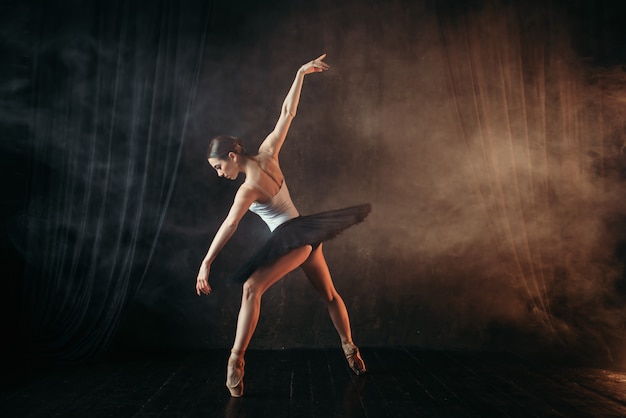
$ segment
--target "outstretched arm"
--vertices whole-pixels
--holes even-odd
[[[293,118],[295,117],[298,105],[303,82],[305,75],[316,72],[321,72],[330,68],[324,61],[326,54],[324,54],[319,57],[301,66],[297,72],[295,78],[287,95],[283,103],[278,121],[273,131],[268,135],[259,148],[259,153],[265,152],[270,154],[276,159],[278,159],[278,155],[286,136]]]
[[[242,185],[239,189],[236,195],[232,206],[226,218],[218,230],[200,267],[197,278],[196,290],[198,295],[211,293],[211,288],[208,282],[208,278],[210,270],[210,266],[224,246],[229,240],[237,229],[239,222],[250,206],[258,197],[256,190],[246,185]]]

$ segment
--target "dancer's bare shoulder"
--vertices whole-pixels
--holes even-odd
[[[280,186],[284,180],[284,177],[278,162],[271,154],[267,153],[259,153],[255,158],[261,169],[261,171],[272,179]]]

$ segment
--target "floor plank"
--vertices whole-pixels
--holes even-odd
[[[228,418],[339,417],[389,418],[400,417],[626,417],[626,373],[622,371],[567,366],[532,360],[510,353],[426,351],[414,349],[361,348],[369,371],[363,376],[355,376],[348,367],[341,349],[250,350],[246,356],[245,395],[239,399],[231,398],[224,384],[229,351],[219,350],[104,363],[76,365],[53,368],[7,387],[0,395],[0,417],[135,417],[224,417]]]

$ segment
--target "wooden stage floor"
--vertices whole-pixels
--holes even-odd
[[[313,350],[251,351],[246,355],[245,397],[238,399],[230,398],[224,385],[227,350],[217,350],[192,354],[74,366],[46,370],[5,387],[0,397],[0,417],[271,417],[523,417],[626,417],[626,372],[541,363],[509,353],[487,353],[365,348],[361,350],[368,367],[368,374],[358,377],[351,374],[339,350]]]

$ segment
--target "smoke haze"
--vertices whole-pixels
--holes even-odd
[[[300,105],[281,155],[281,164],[297,207],[304,214],[370,201],[374,211],[367,220],[324,246],[333,277],[350,310],[356,342],[365,345],[411,345],[435,348],[563,349],[612,361],[624,355],[626,230],[624,113],[626,97],[622,22],[612,18],[621,8],[590,0],[541,2],[484,1],[285,2],[278,1],[237,3],[181,2],[180,9],[165,1],[146,15],[128,5],[104,14],[70,8],[59,11],[72,23],[57,27],[48,21],[38,42],[34,101],[26,100],[20,111],[1,110],[2,121],[29,126],[28,140],[3,145],[13,154],[28,154],[34,170],[27,208],[12,218],[27,219],[12,230],[13,239],[29,265],[32,283],[54,283],[37,288],[54,312],[73,311],[74,295],[90,293],[84,288],[98,285],[95,298],[129,297],[115,305],[121,322],[118,343],[183,347],[225,347],[231,344],[241,291],[220,281],[270,233],[254,215],[247,216],[212,268],[213,296],[199,299],[194,294],[195,273],[211,239],[227,211],[239,182],[220,181],[204,159],[208,139],[219,134],[239,135],[253,151],[276,123],[282,101],[299,65],[325,52],[331,71],[306,77]],[[303,345],[334,346],[337,339],[324,308],[299,271],[267,292],[253,346],[274,348]],[[3,84],[3,91],[21,93],[29,78],[22,73]],[[33,47],[2,26],[16,51]],[[195,6],[211,17],[206,22],[194,14]]]
[[[276,23],[251,49],[241,48],[238,56],[256,62],[255,51],[272,51],[262,59],[272,72],[244,82],[256,99],[246,105],[236,86],[223,86],[225,98],[234,93],[243,111],[235,111],[234,120],[208,124],[212,133],[243,127],[242,137],[262,138],[265,132],[250,129],[259,126],[270,128],[293,72],[286,63],[304,61],[321,52],[327,52],[332,71],[306,80],[300,109],[283,152],[282,164],[299,207],[305,213],[370,200],[375,210],[367,222],[326,247],[339,287],[345,289],[359,333],[366,343],[377,344],[381,332],[387,335],[385,342],[438,346],[515,346],[525,334],[542,342],[541,347],[578,346],[582,353],[597,349],[612,359],[614,350],[620,351],[623,326],[623,263],[615,251],[624,239],[623,218],[626,208],[624,198],[622,118],[624,103],[623,72],[604,68],[577,55],[572,34],[577,27],[576,14],[565,6],[544,7],[534,3],[523,11],[508,2],[480,2],[476,7],[439,4],[437,8],[400,2],[388,2],[350,13],[352,5],[290,12],[289,18]],[[301,40],[309,54],[290,52],[283,39],[304,21],[303,32],[319,30],[319,38]],[[279,296],[266,305],[289,303],[290,296]],[[255,21],[265,22],[262,12]]]

